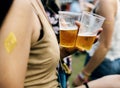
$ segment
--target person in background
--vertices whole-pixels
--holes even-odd
[[[78,1],[80,0],[75,0],[71,3],[70,7],[70,11],[73,12],[81,12],[83,9],[83,2],[81,3],[80,1],[82,0]]]
[[[93,4],[95,0],[85,0],[88,2]]]
[[[71,3],[70,7],[70,11],[73,12],[79,12],[86,11],[90,12],[94,7],[94,4],[89,2],[90,1],[84,0],[75,0]]]
[[[66,2],[66,3],[61,4],[61,11],[70,11],[70,7],[71,3],[70,2]]]
[[[103,30],[100,36],[99,42],[96,43],[90,51],[88,51],[87,57],[85,65],[82,70],[79,74],[75,79],[73,82],[74,87],[75,86],[77,86],[81,85],[86,79],[87,81],[90,76],[90,80],[94,80],[102,77],[107,75],[120,74],[120,41],[120,26],[119,28],[120,22],[120,1],[118,0],[99,0],[98,6],[97,4],[96,7],[93,11],[93,12],[98,14],[104,16],[106,19],[103,25]],[[115,82],[113,82],[113,85],[115,85]],[[103,82],[105,82],[104,79]],[[108,81],[110,82],[109,79]],[[118,88],[120,87],[115,87]]]

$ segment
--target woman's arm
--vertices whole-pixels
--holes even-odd
[[[100,44],[93,55],[88,63],[85,67],[84,70],[85,72],[90,74],[91,73],[93,72],[96,67],[100,65],[100,64],[104,59],[108,51],[111,46],[110,47],[112,38],[113,34],[112,36],[113,33],[114,27],[115,16],[117,8],[116,9],[117,4],[116,0],[100,0],[100,3],[97,9],[97,13],[100,15],[104,16],[106,19],[103,25],[103,30],[100,37]]]
[[[120,80],[120,75],[108,75],[110,76],[106,76],[96,80],[92,81],[88,83],[89,88],[120,88],[120,82],[119,84]],[[87,88],[83,85],[81,86],[75,88]]]
[[[104,23],[102,29],[103,27],[103,30],[100,36],[100,44],[93,55],[90,60],[87,64],[83,69],[82,71],[86,77],[87,78],[100,64],[104,59],[108,51],[111,46],[109,45],[111,45],[111,41],[114,28],[114,23],[116,11],[117,10],[116,7],[117,5],[116,0],[100,0],[100,2],[97,8],[97,13],[100,15],[104,16],[106,19]],[[76,77],[75,81],[74,79],[74,84],[79,85],[82,83],[80,82],[78,77]]]
[[[72,54],[76,52],[77,51],[78,51],[78,49],[75,47],[71,48],[67,48],[63,47],[60,46],[60,57],[63,58]],[[78,31],[80,27],[80,22],[77,21],[75,22],[78,27]],[[81,52],[83,52],[82,49]],[[79,48],[79,52],[80,50]]]
[[[4,21],[3,22],[2,26],[0,30],[0,88],[24,88],[24,81],[26,72],[27,64],[29,57],[30,47],[31,41],[32,29],[31,25],[32,19],[32,11],[30,5],[27,0],[14,0],[10,9]]]

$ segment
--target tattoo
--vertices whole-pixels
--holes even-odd
[[[15,47],[17,42],[16,39],[16,37],[14,33],[13,32],[9,33],[9,34],[5,40],[4,43],[5,48],[8,53],[11,53]]]

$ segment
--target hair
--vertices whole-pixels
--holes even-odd
[[[41,1],[44,7],[45,4],[46,5],[47,0],[41,0]]]
[[[58,14],[59,8],[56,3],[55,0],[41,0],[43,5],[45,9],[50,9],[56,13]]]
[[[0,0],[0,29],[1,27],[3,22],[6,16],[11,5],[13,1],[14,0]]]

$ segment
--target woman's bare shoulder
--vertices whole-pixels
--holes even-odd
[[[5,18],[1,27],[0,33],[1,31],[5,31],[0,35],[3,36],[1,35],[6,35],[6,36],[11,32],[15,33],[14,34],[18,36],[18,34],[20,34],[19,36],[30,36],[32,32],[32,28],[33,14],[32,8],[30,3],[29,0],[14,0]],[[24,35],[23,33],[28,33]]]
[[[27,11],[27,12],[31,10],[31,5],[30,0],[14,0],[12,6],[12,8],[19,10],[19,11]],[[25,13],[26,12],[24,12],[24,13]]]
[[[100,0],[99,3],[98,7],[97,8],[97,13],[104,14],[104,15],[107,14],[107,15],[111,13],[115,14],[116,10],[116,5],[117,7],[116,2],[118,0]]]
[[[117,1],[118,0],[99,0],[100,4],[104,5],[104,6],[108,5],[106,6],[112,6],[116,5]]]
[[[31,18],[32,20],[32,14],[33,16],[32,12],[32,8],[30,3],[29,0],[14,0],[6,16],[4,20],[3,25],[3,27],[5,23],[6,27],[8,23],[8,25],[12,24],[12,22],[16,21],[17,23],[15,24],[22,24],[20,23],[30,22]]]

